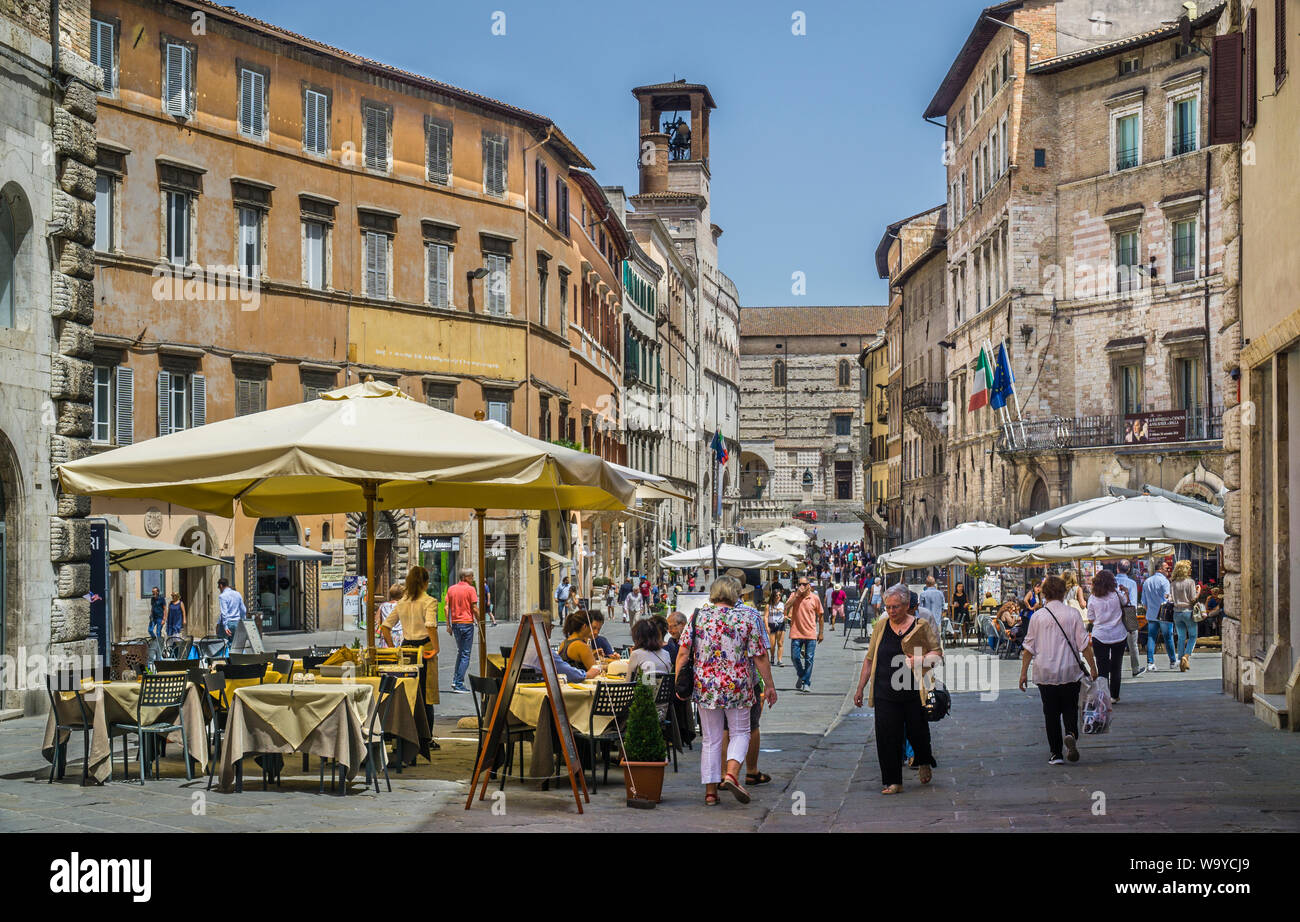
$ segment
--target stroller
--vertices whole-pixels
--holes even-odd
[[[1079,726],[1083,734],[1100,734],[1108,731],[1113,714],[1113,705],[1107,677],[1102,676],[1095,680],[1085,679],[1081,689]]]

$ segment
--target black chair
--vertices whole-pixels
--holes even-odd
[[[500,691],[500,679],[470,675],[470,682],[477,723],[478,749],[481,755],[485,740],[485,735],[489,729],[495,700]],[[518,743],[520,775],[523,776],[523,746],[525,742],[532,744],[535,739],[534,729],[523,725],[512,727],[507,721],[506,730],[506,763],[504,772],[500,772],[500,789],[504,790],[505,780],[512,770],[514,762],[514,747]],[[498,773],[495,765],[490,767],[494,775]]]
[[[303,659],[312,654],[312,649],[310,648],[290,649],[281,649],[274,652],[277,657],[288,657],[292,660]]]
[[[614,726],[625,720],[636,689],[636,682],[607,683],[598,681],[595,697],[589,715],[588,733],[575,732],[575,739],[587,743],[591,750],[592,762],[592,793],[596,793],[596,757],[598,748],[603,753],[604,781],[608,783],[608,771],[610,763],[610,751],[620,738]],[[603,734],[594,733],[594,721],[596,717],[608,717],[614,720]]]
[[[658,711],[665,738],[671,752],[674,772],[678,772],[677,757],[679,752],[683,750],[683,745],[674,705],[675,697],[674,693],[675,677],[673,673],[666,673],[659,676],[655,697],[655,704]]]
[[[81,783],[86,785],[93,723],[86,705],[81,682],[83,675],[75,670],[62,670],[48,675],[46,683],[52,711],[55,716],[54,751],[49,782],[52,783],[56,776],[62,778],[66,768],[68,743],[73,729],[82,731],[84,748],[83,769]],[[61,720],[58,700],[62,693],[71,693],[75,708],[70,708],[68,701],[63,702],[64,711],[70,715]],[[63,731],[68,731],[68,739],[60,738]],[[77,717],[70,716],[74,709]]]
[[[146,724],[142,718],[144,708],[173,708],[181,709],[189,681],[188,674],[173,672],[143,676],[137,707],[137,720],[135,724],[114,724],[113,729],[120,731],[123,740],[124,780],[130,782],[127,758],[127,736],[133,733],[138,736],[138,752],[141,770],[140,782],[143,786],[147,770],[147,761],[152,761],[154,777],[157,778],[157,764],[161,750],[161,743],[168,734],[178,729],[182,731],[182,757],[185,763],[187,779],[192,781],[193,775],[188,748],[188,731],[184,724],[183,713],[178,713],[179,724],[166,721],[158,721]],[[161,737],[150,748],[149,742],[152,737]],[[146,753],[152,756],[151,760],[146,759]]]
[[[227,647],[227,639],[223,636],[212,635],[204,637],[194,642],[199,654],[200,660],[205,663],[214,659],[225,655]]]
[[[507,665],[513,652],[513,646],[499,646],[500,652]]]
[[[272,662],[273,654],[249,654],[231,653],[226,658],[227,664],[235,665],[261,664],[264,668]]]
[[[208,738],[208,752],[209,772],[207,788],[211,788],[222,746],[229,707],[226,695],[226,676],[221,672],[213,672],[203,675],[202,696],[204,712],[209,731]]]
[[[261,663],[238,664],[234,663],[227,663],[218,671],[223,674],[225,680],[259,679],[259,685],[264,682],[266,670],[265,664]]]
[[[194,638],[190,635],[176,635],[170,639],[173,659],[188,659],[191,651],[194,645]]]
[[[294,660],[290,657],[282,654],[278,654],[271,664],[271,668],[283,677],[280,681],[284,683],[290,683],[292,680],[292,676],[294,668]]]
[[[376,793],[379,793],[379,768],[382,769],[388,793],[392,790],[388,772],[388,761],[385,746],[386,737],[383,728],[396,701],[397,676],[392,673],[383,673],[380,677],[376,705],[372,712],[369,724],[365,729],[365,743],[367,751],[366,768],[366,781],[368,785],[373,778]],[[376,757],[380,767],[376,768]]]
[[[309,654],[302,657],[303,661],[303,668],[308,671],[318,669],[331,654]]]
[[[153,662],[154,673],[188,672],[195,662],[187,659],[158,659]]]

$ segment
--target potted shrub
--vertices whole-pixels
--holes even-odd
[[[661,799],[664,774],[667,763],[667,750],[657,709],[654,702],[654,685],[638,681],[629,711],[623,742],[624,747],[623,766],[628,801],[633,800],[633,779],[636,787],[635,798],[657,804]]]

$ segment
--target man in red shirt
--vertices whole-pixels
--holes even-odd
[[[451,692],[456,693],[469,693],[464,681],[470,662],[479,597],[473,584],[474,573],[471,569],[466,568],[459,571],[459,581],[446,591],[447,631],[455,640],[457,647],[457,655]]]
[[[786,603],[785,612],[790,625],[791,655],[797,673],[796,691],[811,692],[811,676],[816,646],[824,637],[823,606],[818,594],[810,588],[808,577],[804,575],[799,578],[797,589]]]

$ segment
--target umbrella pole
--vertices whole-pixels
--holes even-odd
[[[477,522],[477,563],[480,593],[480,603],[477,607],[477,630],[480,640],[480,675],[487,675],[487,658],[484,607],[486,603],[486,576],[485,527],[486,509],[480,508],[475,510]]]
[[[367,553],[366,576],[367,581],[365,594],[367,633],[367,651],[373,651],[375,646],[374,595],[375,512],[374,508],[377,491],[376,482],[368,481],[363,484],[363,492],[366,502],[366,543]]]

